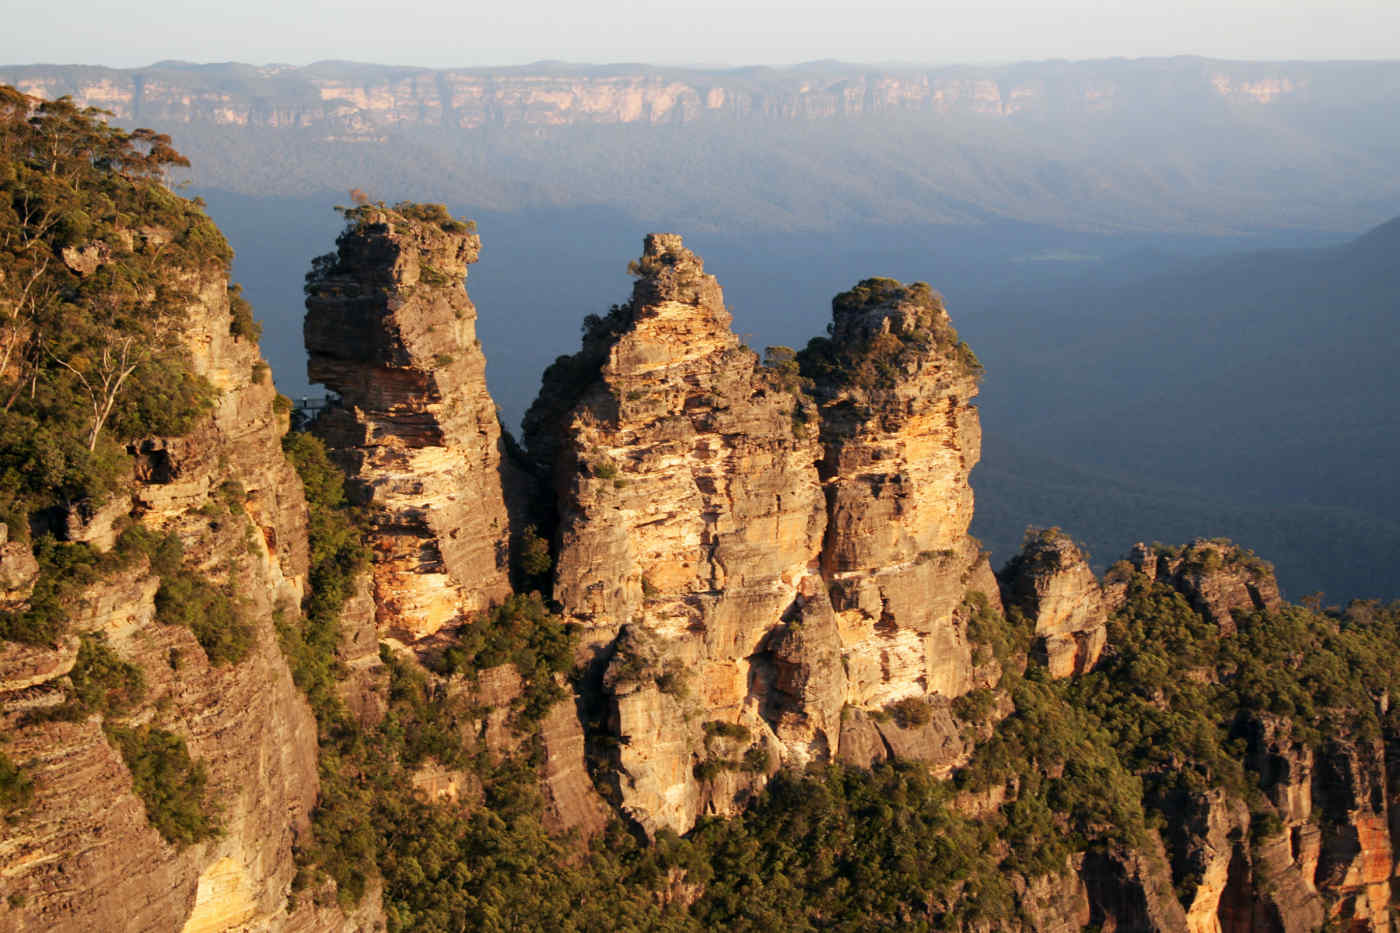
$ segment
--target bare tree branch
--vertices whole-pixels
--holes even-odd
[[[133,352],[136,336],[131,334],[119,341],[119,349],[115,351],[111,345],[103,347],[100,363],[95,368],[92,379],[70,363],[49,352],[50,358],[74,375],[88,396],[92,412],[92,419],[88,437],[88,450],[94,451],[102,428],[111,413],[118,395],[127,379],[146,358],[140,347]]]

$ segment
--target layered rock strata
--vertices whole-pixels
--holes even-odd
[[[783,761],[921,759],[947,770],[969,750],[948,710],[948,700],[997,678],[994,668],[977,669],[967,637],[965,601],[969,588],[999,598],[986,560],[966,533],[973,501],[966,477],[978,455],[975,369],[928,290],[860,305],[838,302],[829,356],[834,360],[864,353],[885,334],[908,348],[879,384],[864,385],[832,366],[809,378],[790,351],[772,351],[765,365],[733,335],[719,286],[676,235],[647,236],[631,301],[587,322],[583,350],[554,364],[525,423],[531,456],[552,476],[558,505],[554,596],[584,633],[582,659],[596,664],[614,748],[610,772],[619,804],[646,829],[687,829],[701,812],[729,813]],[[884,706],[909,702],[902,716],[890,718]]]
[[[347,212],[347,228],[337,242],[337,252],[319,260],[308,277],[305,330],[309,378],[337,392],[340,400],[316,420],[315,429],[347,472],[351,486],[370,508],[374,600],[380,630],[407,642],[431,634],[462,616],[493,604],[509,593],[509,524],[502,480],[501,429],[485,383],[485,360],[475,335],[476,310],[463,286],[469,264],[476,261],[481,243],[468,227],[430,209],[400,205],[404,211],[364,206]]]
[[[548,414],[543,403],[535,409],[530,442],[554,450],[554,475],[559,499],[558,560],[553,595],[582,630],[585,649],[596,656],[611,655],[604,683],[610,698],[611,729],[620,738],[616,772],[623,806],[646,828],[688,829],[703,805],[696,765],[707,760],[703,724],[728,724],[736,735],[743,729],[766,764],[744,771],[721,767],[723,787],[712,807],[728,811],[734,794],[766,766],[768,747],[779,743],[762,714],[763,699],[751,659],[786,612],[799,611],[803,593],[818,594],[824,589],[814,577],[826,513],[814,465],[816,430],[800,414],[808,403],[775,385],[730,329],[731,318],[713,278],[676,235],[649,235],[631,302],[594,321],[586,351],[598,361],[595,373],[556,365],[547,395],[556,410]]]
[[[815,341],[800,357],[802,374],[810,379],[820,410],[821,474],[830,516],[820,561],[835,610],[848,671],[846,701],[857,707],[870,708],[929,693],[954,698],[977,686],[996,682],[996,672],[976,671],[967,634],[964,602],[970,588],[998,604],[998,590],[985,555],[967,532],[974,507],[969,475],[980,456],[980,425],[974,405],[981,366],[958,339],[940,299],[921,282],[907,288],[889,279],[870,279],[834,299],[830,339]]]
[[[1088,672],[1097,661],[1107,642],[1108,602],[1099,583],[1080,550],[1070,537],[1053,528],[1029,534],[1021,552],[1008,563],[1000,575],[1007,606],[1019,609],[1034,626],[1033,653],[1048,669],[1053,678],[1062,678]]]
[[[189,628],[158,623],[154,599],[162,581],[142,557],[77,593],[68,616],[69,634],[52,648],[0,645],[0,711],[8,740],[4,751],[34,779],[34,801],[7,824],[0,845],[6,901],[0,926],[17,930],[185,930],[358,928],[334,910],[288,914],[294,844],[305,832],[317,794],[316,725],[281,656],[273,621],[278,612],[296,613],[307,571],[306,510],[299,479],[280,451],[287,418],[274,408],[275,391],[253,341],[231,335],[227,280],[220,268],[174,272],[187,299],[179,336],[191,353],[195,370],[220,390],[214,410],[185,437],[149,438],[132,446],[136,468],[114,522],[178,534],[186,568],[215,583],[236,583],[240,616],[253,627],[250,652],[237,663],[212,664]],[[220,835],[201,843],[179,846],[166,842],[149,821],[126,763],[103,729],[144,724],[174,732],[208,771],[207,797],[219,809]],[[145,695],[130,712],[54,718],[43,714],[73,700],[72,671],[80,633],[99,635],[119,659],[142,670]],[[373,926],[376,908],[369,904],[364,922]],[[88,538],[98,547],[107,543],[105,533]]]

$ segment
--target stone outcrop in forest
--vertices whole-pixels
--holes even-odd
[[[308,277],[306,331],[309,377],[335,391],[340,399],[316,420],[315,430],[347,472],[353,493],[370,508],[374,601],[381,631],[408,642],[501,601],[509,592],[510,529],[502,477],[501,430],[485,379],[485,358],[475,334],[476,309],[462,287],[469,265],[477,260],[479,240],[469,227],[445,214],[370,206],[347,210],[348,223],[334,253],[318,259]]]
[[[867,286],[838,300],[832,340],[802,356],[773,350],[765,364],[734,335],[718,284],[676,235],[651,234],[646,240],[631,301],[587,322],[583,350],[552,365],[526,422],[528,447],[549,474],[559,504],[554,597],[582,630],[587,655],[596,658],[615,748],[611,769],[620,805],[647,829],[687,830],[701,812],[733,812],[777,765],[833,760],[846,742],[866,761],[891,754],[949,765],[964,751],[945,704],[995,674],[975,667],[966,633],[965,598],[970,586],[996,600],[990,569],[965,530],[972,514],[968,473],[978,457],[974,366],[930,292]],[[877,727],[870,715],[900,700],[936,708],[913,731]]]
[[[1060,529],[1035,530],[997,576],[968,530],[981,434],[974,400],[981,368],[929,286],[868,278],[834,298],[827,336],[759,357],[735,336],[718,282],[675,234],[647,236],[629,300],[585,321],[583,346],[548,369],[519,449],[498,426],[463,279],[481,244],[440,206],[367,204],[349,210],[336,253],[315,260],[307,283],[309,370],[338,395],[310,429],[295,432],[256,345],[257,324],[228,275],[230,252],[201,210],[160,186],[161,166],[183,160],[159,134],[106,130],[65,101],[35,102],[0,87],[0,128],[12,160],[0,178],[0,818],[0,929],[244,931],[503,929],[672,930],[825,928],[1216,933],[1391,930],[1400,836],[1400,605],[1285,603],[1268,563],[1223,539],[1136,547],[1099,580],[1082,550]]]
[[[1057,528],[1029,533],[1021,552],[1008,563],[1001,574],[1008,609],[1018,609],[1034,626],[1033,653],[1048,669],[1052,677],[1061,678],[1089,672],[1097,661],[1107,641],[1106,626],[1110,607],[1100,584],[1082,553],[1071,539]]]

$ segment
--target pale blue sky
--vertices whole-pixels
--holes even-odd
[[[304,63],[329,58],[442,67],[525,63],[542,59],[596,62],[641,61],[662,64],[781,64],[824,58],[852,61],[941,63],[1188,54],[1245,59],[1400,58],[1400,0],[958,0],[954,2],[787,0],[645,3],[634,0],[419,0],[415,2],[272,0],[9,0],[5,34],[0,37],[0,64],[47,62],[140,66],[162,59]]]

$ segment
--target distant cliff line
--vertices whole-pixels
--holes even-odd
[[[436,127],[464,130],[492,127],[687,123],[717,119],[819,120],[863,115],[916,114],[934,117],[1088,116],[1149,110],[1168,98],[1192,108],[1256,107],[1295,103],[1302,106],[1355,105],[1400,99],[1400,62],[1264,63],[1184,58],[1023,63],[1002,66],[874,67],[840,63],[708,70],[640,65],[591,66],[550,63],[506,68],[435,69],[322,61],[305,67],[168,62],[132,69],[69,65],[0,66],[0,81],[45,98],[71,95],[78,104],[110,110],[117,120],[293,128],[327,127],[349,139],[396,127]]]

